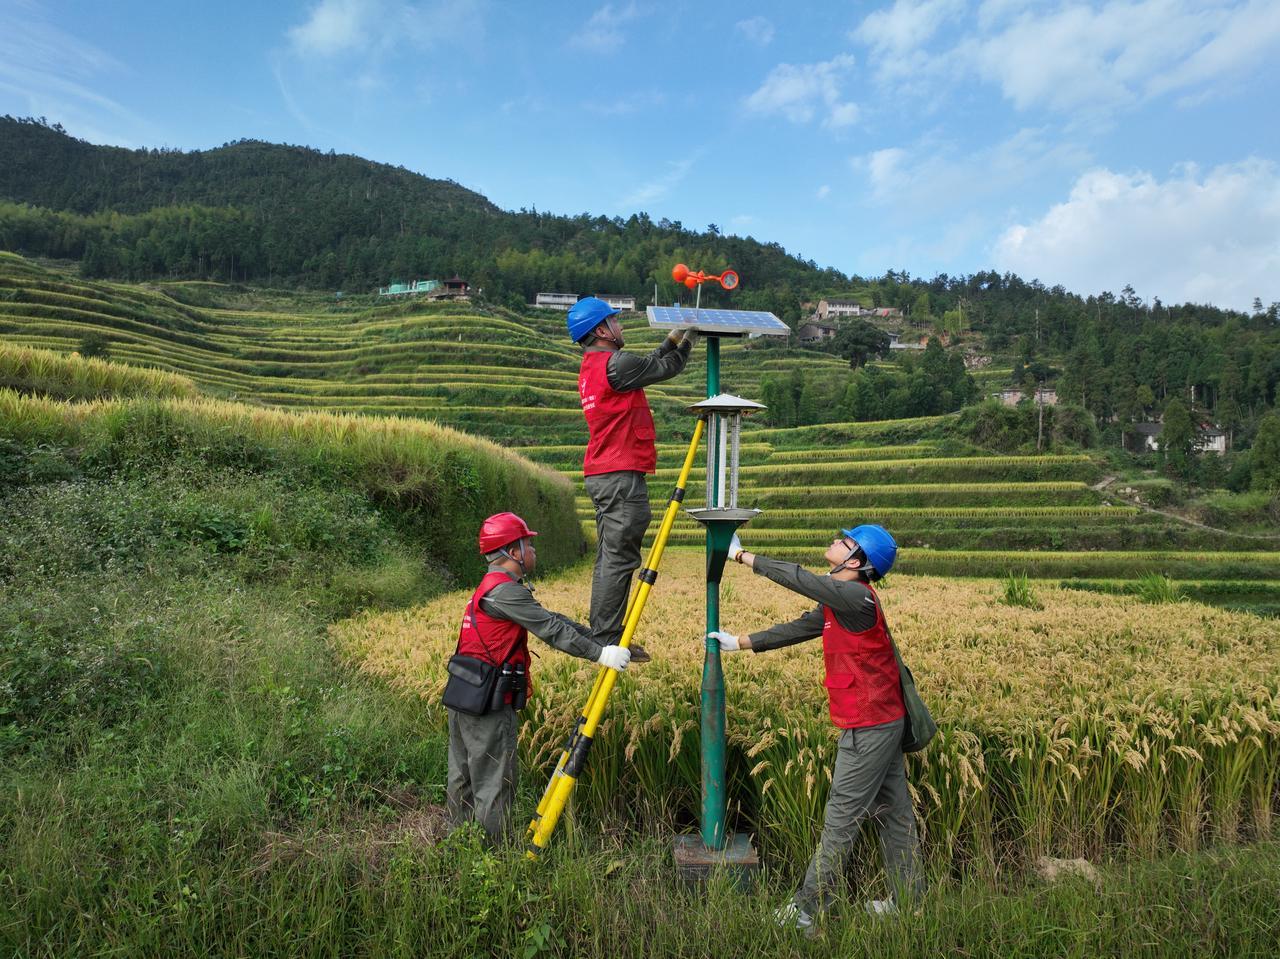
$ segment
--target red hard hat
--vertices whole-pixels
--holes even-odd
[[[479,531],[478,540],[479,551],[483,554],[492,553],[522,538],[539,535],[531,530],[522,518],[512,512],[503,512],[489,516],[482,524]]]

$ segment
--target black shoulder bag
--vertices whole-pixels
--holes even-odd
[[[523,708],[525,676],[522,667],[516,666],[520,673],[514,674],[505,668],[520,645],[518,638],[499,665],[474,657],[463,655],[456,651],[447,664],[448,676],[441,699],[445,706],[471,715],[482,716],[497,710],[503,705],[508,691],[513,693],[513,708]]]

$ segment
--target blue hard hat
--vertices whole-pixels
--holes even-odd
[[[896,559],[897,544],[887,530],[878,525],[861,525],[851,529],[840,529],[841,534],[853,540],[859,547],[877,576],[882,577],[888,574]]]
[[[569,335],[574,342],[579,342],[610,316],[621,312],[599,298],[593,297],[586,297],[577,301],[567,314],[567,327]]]

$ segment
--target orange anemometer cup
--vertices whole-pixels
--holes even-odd
[[[682,284],[690,289],[694,289],[701,284],[710,281],[718,281],[724,290],[733,290],[739,285],[740,279],[738,274],[732,270],[725,270],[721,275],[707,274],[701,271],[693,272],[684,264],[680,262],[672,270],[672,279],[678,284]]]

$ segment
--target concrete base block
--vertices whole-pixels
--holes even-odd
[[[750,885],[759,874],[760,866],[759,857],[747,834],[736,833],[729,837],[724,849],[718,850],[706,849],[700,835],[684,835],[676,837],[674,844],[674,859],[677,875],[682,879],[692,882],[705,882],[718,873],[727,870],[731,881],[742,888]]]

